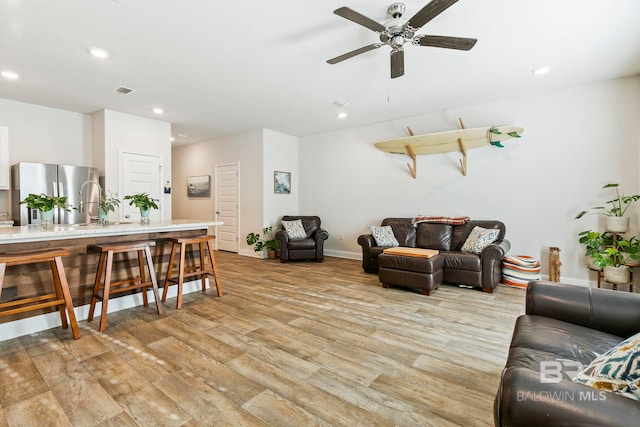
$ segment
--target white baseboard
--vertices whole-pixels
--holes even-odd
[[[0,324],[0,341],[2,341],[62,326],[61,325],[60,315],[58,311]],[[109,299],[108,309],[108,313],[116,312],[122,310],[143,305],[141,292],[136,294]],[[183,286],[183,295],[193,292],[201,291],[201,283],[198,279],[190,282],[185,282]],[[73,308],[78,322],[86,320],[89,312],[89,304]],[[170,286],[168,293],[168,298],[173,298],[177,296],[177,286]],[[150,307],[156,303],[152,291],[148,289],[147,294]],[[100,316],[99,311],[94,314],[94,323]],[[99,310],[102,305],[98,304],[97,309]],[[208,279],[207,280],[207,286],[209,286]],[[174,304],[176,302],[168,302]]]
[[[353,252],[341,251],[337,250],[325,249],[324,252],[325,255],[330,256],[341,258],[359,260],[363,259],[362,258],[362,253],[358,252]]]
[[[266,257],[263,250],[263,252],[257,252],[253,250],[247,249],[240,249],[238,252],[239,255],[255,258],[263,259]]]

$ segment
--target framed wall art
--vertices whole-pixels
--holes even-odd
[[[187,177],[187,193],[188,197],[210,197],[210,188],[211,184],[210,175],[204,175],[202,176],[193,176]]]
[[[279,194],[291,194],[291,172],[274,171],[274,193]]]

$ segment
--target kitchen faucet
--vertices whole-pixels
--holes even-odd
[[[80,197],[79,210],[80,213],[84,213],[85,209],[84,204],[87,203],[96,203],[85,200],[83,200],[82,195],[83,189],[89,184],[93,184],[97,186],[98,188],[98,204],[102,196],[102,190],[100,185],[95,181],[87,181],[82,184],[82,185],[79,192]],[[89,210],[89,215],[92,220],[93,218],[90,211]]]

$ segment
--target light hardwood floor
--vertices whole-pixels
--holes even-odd
[[[224,294],[220,299],[214,289],[185,295],[183,310],[175,310],[175,299],[167,299],[164,315],[158,317],[152,304],[109,314],[106,332],[97,333],[98,320],[80,322],[82,338],[74,341],[69,331],[58,328],[0,343],[0,426],[126,426],[131,425],[166,426],[307,426],[483,426],[492,425],[492,405],[516,317],[524,312],[524,291],[501,286],[492,294],[444,284],[429,297],[403,288],[382,289],[375,275],[363,273],[358,261],[327,257],[323,263],[261,260],[216,252]]]

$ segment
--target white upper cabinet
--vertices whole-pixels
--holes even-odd
[[[9,190],[10,175],[9,154],[8,127],[4,127],[0,126],[0,190]]]

